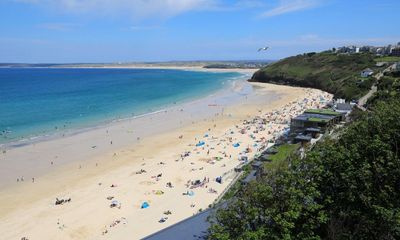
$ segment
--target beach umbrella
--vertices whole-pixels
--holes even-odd
[[[233,147],[237,148],[238,147],[241,145],[239,143],[235,143],[234,145],[233,143]]]

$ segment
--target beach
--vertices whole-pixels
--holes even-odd
[[[124,119],[61,137],[51,138],[3,150],[0,163],[0,229],[3,239],[92,239],[140,239],[186,218],[206,208],[215,201],[236,176],[234,168],[242,165],[244,156],[250,159],[287,128],[291,118],[308,108],[322,107],[332,96],[320,90],[238,81],[233,87],[210,96],[132,119]],[[218,176],[223,181],[217,182]]]

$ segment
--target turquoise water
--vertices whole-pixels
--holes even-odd
[[[158,110],[176,103],[180,103],[205,96],[222,89],[228,81],[240,77],[239,73],[217,73],[173,70],[151,69],[55,69],[23,68],[0,68],[0,143],[10,142],[33,136],[42,135],[64,130],[91,126],[103,123],[119,118],[131,117]]]

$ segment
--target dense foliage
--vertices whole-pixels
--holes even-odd
[[[288,159],[287,167],[279,167],[270,171],[260,181],[254,182],[243,189],[228,207],[218,211],[214,219],[214,223],[210,229],[209,239],[350,239],[400,239],[400,101],[396,96],[382,101],[375,101],[370,107],[370,112],[358,114],[358,118],[341,132],[338,138],[330,139],[320,143],[301,160],[297,158]]]
[[[345,98],[349,100],[358,98],[368,92],[374,82],[373,78],[362,79],[360,76],[361,71],[367,68],[375,70],[379,69],[376,65],[375,56],[369,53],[345,55],[328,52],[310,53],[286,58],[257,71],[250,81],[275,83],[296,86],[317,88],[335,94],[336,97]]]

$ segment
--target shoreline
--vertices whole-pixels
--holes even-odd
[[[185,100],[177,104],[166,104],[157,109],[142,113],[136,116],[128,116],[104,119],[96,123],[89,124],[85,124],[81,126],[77,126],[70,128],[40,134],[28,135],[20,139],[13,140],[8,142],[0,142],[0,150],[3,151],[12,148],[17,148],[19,147],[37,143],[43,141],[48,141],[69,136],[74,135],[93,130],[106,127],[116,123],[116,122],[127,121],[160,113],[167,111],[199,101],[205,101],[219,95],[225,94],[231,90],[234,86],[225,86],[212,93],[204,96],[197,96],[193,98]],[[247,82],[246,78],[257,70],[245,69],[244,72],[240,71],[235,71],[235,69],[230,69],[226,71],[213,71],[199,67],[186,67],[172,66],[167,68],[159,67],[139,67],[130,67],[114,68],[115,69],[172,69],[186,71],[195,71],[218,72],[234,72],[239,73],[242,75],[225,81],[234,84],[232,85]],[[78,68],[89,69],[94,68],[109,69],[107,68],[114,69],[111,67],[61,67],[61,69],[69,68],[73,69]],[[55,68],[53,67],[36,67],[39,68]]]
[[[258,147],[253,146],[254,140],[245,134],[241,134],[238,130],[243,121],[280,109],[290,110],[288,106],[300,102],[303,97],[326,93],[316,90],[255,83],[246,83],[252,86],[253,90],[249,95],[240,95],[238,101],[229,106],[210,108],[207,102],[200,102],[198,106],[180,111],[161,112],[157,119],[149,117],[136,126],[150,126],[148,130],[154,131],[154,135],[138,140],[129,132],[132,126],[129,121],[125,121],[117,127],[96,131],[99,135],[82,134],[69,137],[65,140],[44,142],[12,150],[8,153],[15,156],[11,159],[30,158],[25,167],[38,167],[38,161],[44,162],[43,168],[51,171],[36,178],[33,184],[30,180],[30,176],[26,175],[26,181],[1,190],[0,229],[6,238],[17,239],[25,236],[34,239],[114,239],[141,238],[188,217],[197,212],[200,208],[204,209],[217,198],[218,194],[209,193],[207,188],[192,189],[196,193],[192,198],[181,194],[189,189],[184,185],[187,181],[209,177],[208,187],[221,194],[232,180],[232,170],[239,164],[238,157],[247,146],[255,150],[248,157],[256,153]],[[122,204],[122,209],[109,208],[106,196],[112,196]],[[72,198],[72,202],[61,206],[54,206],[55,197],[62,198]],[[269,139],[274,135],[264,132],[253,133],[257,139]],[[157,222],[166,210],[171,210],[173,214],[169,215],[166,223]],[[269,126],[274,132],[282,130],[285,125],[280,123]],[[140,204],[145,201],[150,203],[150,209],[140,209]],[[223,184],[218,184],[213,179],[217,176],[224,176]],[[205,146],[199,148],[194,145],[203,138],[206,142]],[[14,172],[7,163],[3,171]],[[190,155],[181,159],[180,155],[189,150]],[[233,142],[240,142],[240,148],[232,147]],[[164,187],[167,182],[173,183],[173,188]],[[140,169],[145,169],[147,173],[137,174]],[[157,176],[161,172],[163,176],[158,179],[150,176]],[[63,160],[68,163],[58,168]],[[34,221],[39,221],[41,226],[34,225]],[[223,160],[210,160],[218,156]],[[164,192],[160,195],[154,194],[159,190]],[[120,222],[117,226],[113,225],[116,219]],[[220,100],[229,102],[229,97]],[[48,163],[54,159],[54,166]],[[107,235],[101,235],[105,228]],[[59,154],[58,158],[54,158],[55,153]],[[76,160],[68,164],[71,159]],[[97,147],[91,148],[94,143]],[[48,230],[43,233],[42,229]],[[110,144],[112,138],[114,143]]]
[[[14,159],[13,152],[26,151],[40,145],[52,144],[55,148],[60,145],[64,145],[75,137],[80,137],[80,139],[84,139],[93,134],[99,137],[103,134],[99,132],[107,133],[113,129],[130,128],[135,129],[137,124],[142,127],[146,127],[146,123],[152,123],[153,118],[156,124],[160,124],[158,118],[162,118],[168,113],[172,116],[182,110],[190,111],[190,117],[178,125],[170,123],[155,131],[142,131],[130,130],[134,138],[129,141],[129,143],[122,144],[119,148],[125,148],[132,144],[138,144],[139,140],[156,134],[176,130],[183,126],[190,125],[190,121],[200,121],[204,118],[208,118],[213,117],[213,114],[218,114],[223,108],[228,107],[238,102],[244,96],[251,93],[251,85],[247,81],[238,79],[231,82],[232,86],[227,86],[207,96],[185,102],[162,109],[136,116],[117,119],[109,121],[89,127],[71,129],[60,132],[56,132],[46,135],[36,136],[29,139],[25,139],[0,145],[0,150],[7,152],[2,156],[7,155],[9,160]],[[7,185],[16,185],[15,179],[10,177],[7,173],[1,170],[1,166],[5,166],[4,162],[0,166],[0,191]],[[18,175],[28,179],[47,173],[44,171],[35,172],[35,165],[28,171],[23,171]],[[218,106],[213,107],[209,113],[206,113],[205,105],[213,104],[219,102]],[[59,167],[72,164],[78,160],[69,161],[63,161],[58,163]],[[97,150],[98,143],[94,143],[86,147]],[[197,114],[187,109],[200,109],[201,113]],[[17,170],[19,164],[26,165],[26,161],[15,165],[12,169]],[[95,154],[105,154],[108,152],[101,152]],[[186,115],[183,111],[180,115]],[[226,102],[227,99],[233,102]],[[56,162],[56,159],[50,162]],[[15,157],[18,159],[22,157]]]

